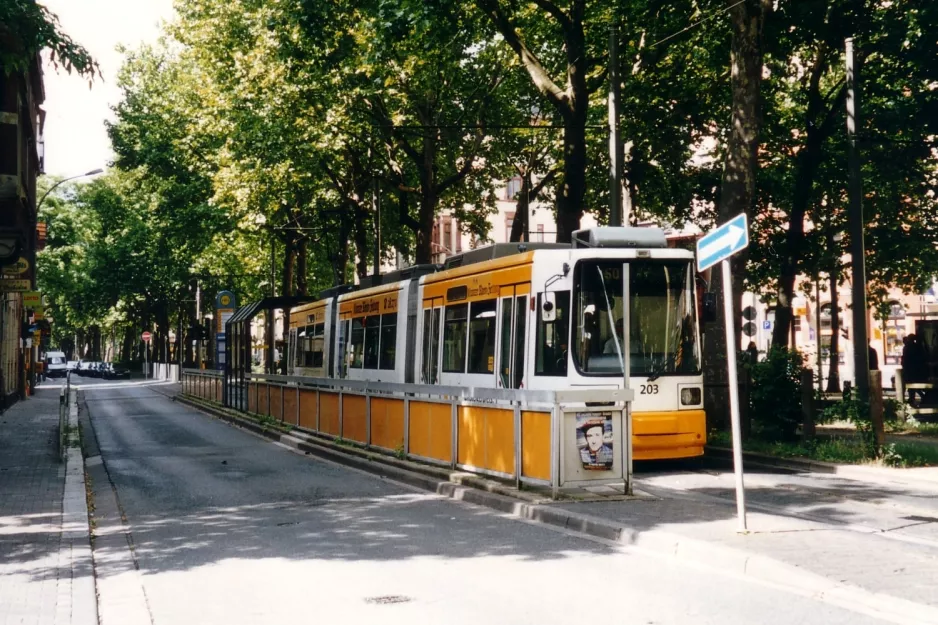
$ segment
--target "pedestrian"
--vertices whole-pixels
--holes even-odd
[[[909,384],[916,384],[922,382],[924,370],[923,363],[924,359],[916,335],[913,333],[903,337],[903,348],[901,358],[901,363],[905,381]],[[909,404],[915,405],[916,401],[916,397],[920,395],[924,398],[924,393],[917,389],[908,388]]]
[[[754,363],[758,362],[758,349],[754,341],[750,341],[750,342],[746,349],[747,356],[750,363]]]

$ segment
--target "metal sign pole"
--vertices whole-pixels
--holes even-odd
[[[623,312],[622,316],[623,322],[623,374],[624,378],[623,389],[630,390],[631,363],[630,330],[630,265],[627,261],[623,266]],[[623,451],[625,455],[624,471],[626,483],[625,488],[625,495],[632,495],[632,479],[633,467],[631,409],[630,402],[626,401],[623,407],[624,414]]]
[[[732,281],[730,260],[727,258],[721,261],[722,269],[728,374],[734,465],[737,509],[739,524],[739,531],[747,531],[744,483],[739,402],[738,391],[736,341],[734,325]]]

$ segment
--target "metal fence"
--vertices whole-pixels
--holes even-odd
[[[523,483],[550,486],[555,490],[567,486],[622,484],[628,490],[631,482],[631,426],[628,406],[632,396],[630,390],[604,389],[557,391],[538,391],[388,383],[273,375],[247,374],[244,384],[231,382],[226,389],[222,372],[188,369],[182,371],[183,393],[330,438],[350,442],[401,457]],[[581,457],[585,437],[577,432],[583,422],[592,419],[606,424],[611,467],[586,466]]]

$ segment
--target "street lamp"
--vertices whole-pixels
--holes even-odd
[[[105,170],[98,168],[88,172],[63,179],[57,182],[44,193],[37,205],[36,212],[37,214],[47,196],[56,188],[65,182],[79,178],[101,174]]]

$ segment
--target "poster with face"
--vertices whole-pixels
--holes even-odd
[[[611,470],[613,466],[613,446],[612,413],[577,413],[576,417],[577,439],[577,444],[583,468],[587,470]]]

